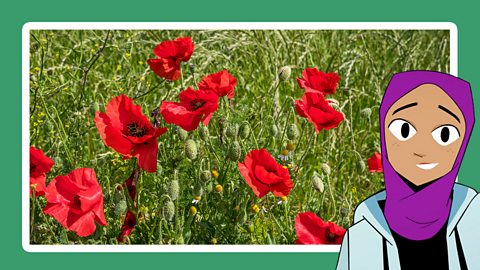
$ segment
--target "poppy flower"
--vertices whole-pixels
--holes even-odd
[[[32,189],[34,189],[36,197],[45,195],[46,183],[46,175],[51,169],[54,164],[53,160],[45,156],[41,149],[37,149],[31,145],[30,150],[30,196],[32,193]]]
[[[127,159],[133,156],[137,158],[139,167],[148,172],[156,172],[158,147],[157,138],[166,132],[167,128],[154,128],[145,115],[142,114],[142,110],[140,106],[134,105],[132,100],[123,94],[110,100],[106,107],[106,113],[96,112],[95,122],[101,136],[105,144],[121,154]]]
[[[196,129],[200,121],[207,126],[214,112],[218,109],[218,96],[214,93],[210,91],[199,90],[195,91],[190,87],[180,93],[179,96],[180,102],[173,102],[163,101],[160,107],[160,112],[167,123],[171,123],[176,125],[187,131],[191,131]]]
[[[370,172],[383,172],[383,169],[381,159],[381,154],[377,152],[375,152],[368,160],[368,167]]]
[[[302,73],[302,78],[297,78],[297,81],[300,87],[306,90],[306,92],[316,92],[324,94],[334,94],[338,85],[340,78],[337,74],[333,72],[329,73],[325,73],[316,69],[318,68],[305,68]]]
[[[124,223],[121,228],[121,231],[117,239],[118,242],[124,242],[124,239],[125,237],[130,235],[132,231],[135,227],[137,222],[135,214],[133,213],[129,210],[130,211],[127,211],[125,218]]]
[[[248,185],[251,187],[255,195],[259,198],[264,196],[271,191],[275,196],[280,197],[287,196],[293,186],[288,169],[277,163],[274,158],[270,155],[266,149],[262,149],[258,150],[251,150],[245,158],[243,163],[239,162],[238,165],[238,169]]]
[[[312,92],[307,92],[303,95],[301,100],[296,100],[295,103],[297,113],[302,117],[306,118],[314,124],[316,132],[319,133],[323,129],[330,130],[328,129],[336,128],[344,119],[343,114],[337,111],[330,106],[328,102],[334,102],[325,100],[323,94]]]
[[[209,75],[205,77],[199,82],[198,86],[199,90],[203,90],[207,91],[209,90],[215,92],[219,96],[228,96],[229,99],[233,98],[234,94],[234,89],[236,85],[237,81],[226,69]]]
[[[103,226],[107,225],[104,215],[103,195],[102,190],[96,178],[94,170],[90,168],[79,168],[74,170],[65,176],[61,175],[56,177],[51,181],[46,189],[45,194],[47,204],[44,209],[44,213],[53,217],[68,230],[76,232],[80,236],[89,236],[96,230],[95,221]]]
[[[155,47],[153,52],[158,57],[155,59],[149,59],[147,62],[152,70],[159,76],[169,80],[179,80],[181,72],[180,69],[180,63],[189,61],[194,49],[194,45],[190,37],[181,37],[174,40],[163,41]]]
[[[341,244],[346,231],[345,229],[330,221],[326,222],[311,212],[305,212],[298,214],[295,220],[295,228],[297,236],[296,244]]]
[[[132,200],[135,200],[136,192],[136,184],[139,176],[140,170],[138,169],[134,169],[128,179],[125,181],[124,185],[127,189],[130,196]]]

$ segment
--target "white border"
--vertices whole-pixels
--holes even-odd
[[[171,30],[176,29],[198,30],[209,29],[233,29],[252,30],[273,29],[296,30],[450,30],[450,73],[457,77],[458,67],[458,35],[457,26],[451,22],[27,22],[22,29],[22,180],[22,202],[29,202],[29,150],[29,97],[29,69],[30,65],[29,58],[30,38],[29,31],[45,29],[56,30],[106,29],[152,30],[161,29]],[[30,208],[28,203],[22,203],[22,246],[25,251],[30,252],[313,252],[336,252],[340,251],[340,245],[30,245],[29,224]]]

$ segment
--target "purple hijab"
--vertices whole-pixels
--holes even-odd
[[[451,194],[470,136],[475,120],[471,89],[468,82],[448,74],[430,71],[408,71],[393,75],[385,92],[380,107],[380,128],[382,161],[386,193],[384,215],[391,230],[408,239],[415,240],[422,240],[431,238],[439,231],[448,219],[452,201]],[[410,91],[423,84],[433,84],[441,88],[456,104],[462,111],[466,126],[465,133],[462,144],[451,171],[430,183],[424,188],[416,192],[410,188],[393,168],[388,160],[384,134],[385,130],[385,117],[387,112],[394,103]]]

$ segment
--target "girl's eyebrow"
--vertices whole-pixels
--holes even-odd
[[[412,107],[418,105],[418,103],[416,102],[412,103],[411,103],[403,106],[395,110],[392,114],[393,115],[398,112],[407,108]]]
[[[459,117],[449,110],[443,106],[442,105],[438,105],[438,108],[444,111],[452,116],[460,123],[460,121]]]

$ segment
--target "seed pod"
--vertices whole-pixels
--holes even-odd
[[[364,161],[360,159],[359,161],[358,159],[357,168],[360,173],[361,173],[365,171],[366,169],[366,165]]]
[[[208,140],[209,136],[209,132],[208,127],[201,124],[200,126],[199,124],[198,130],[200,138],[204,141]]]
[[[169,200],[167,201],[166,201],[162,209],[162,213],[163,215],[167,221],[171,221],[173,218],[175,214],[175,206],[173,202]]]
[[[291,70],[290,66],[285,66],[281,68],[280,69],[278,75],[281,80],[284,81],[288,80],[291,74]]]
[[[174,130],[177,135],[178,135],[181,140],[185,140],[188,136],[188,132],[183,129],[182,128],[178,126],[174,126]]]
[[[209,170],[205,170],[201,172],[200,177],[203,182],[207,182],[211,179],[212,175],[210,171]]]
[[[235,142],[232,142],[229,148],[227,153],[227,157],[231,160],[235,162],[239,160],[241,153],[241,148],[238,142],[237,141],[233,141]]]
[[[326,163],[322,163],[320,166],[322,170],[326,175],[330,175],[331,171],[331,170],[330,166]]]
[[[122,200],[115,203],[114,210],[115,215],[119,216],[124,214],[127,209],[127,204],[126,200]]]
[[[318,191],[322,193],[324,190],[324,184],[321,178],[315,173],[314,174],[312,178],[312,184],[314,188]]]
[[[190,139],[185,142],[185,153],[186,157],[190,159],[191,160],[195,160],[197,156],[197,147],[195,141],[191,139]]]
[[[292,123],[287,126],[287,131],[286,131],[288,139],[293,140],[297,139],[299,135],[299,131],[296,125]]]
[[[233,139],[235,139],[238,133],[238,125],[236,124],[232,124],[228,126],[225,132],[225,134],[228,138]]]
[[[247,139],[250,133],[250,127],[248,123],[249,122],[243,122],[240,127],[239,130],[239,134],[238,134],[241,139]]]
[[[172,200],[176,200],[178,198],[179,194],[179,183],[177,179],[173,179],[169,184],[167,187],[167,192],[170,197]]]
[[[272,137],[276,137],[278,133],[278,126],[277,128],[276,124],[272,124],[269,129],[269,135]]]
[[[203,186],[199,183],[197,183],[194,187],[194,196],[203,196],[204,190],[203,191]]]
[[[254,229],[254,224],[251,222],[247,224],[247,230],[249,233],[253,233],[255,228]]]
[[[372,112],[371,108],[365,108],[360,111],[360,115],[365,118],[370,118],[370,117],[372,113]]]

